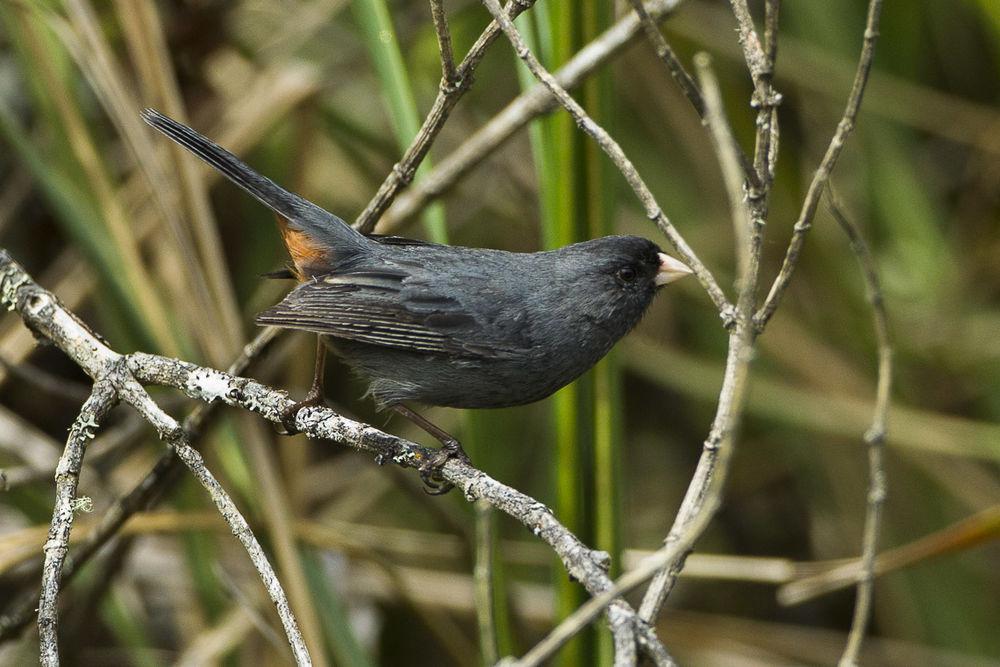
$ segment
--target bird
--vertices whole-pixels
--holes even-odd
[[[279,231],[292,263],[281,275],[299,282],[280,302],[257,315],[255,323],[318,333],[315,375],[308,395],[285,412],[286,430],[294,432],[294,417],[300,408],[322,402],[325,353],[329,347],[364,381],[377,409],[397,412],[439,440],[442,447],[418,470],[429,493],[444,493],[451,487],[440,475],[441,466],[451,457],[469,461],[458,440],[409,407],[413,404],[459,408],[498,408],[528,404],[547,397],[587,371],[639,322],[660,288],[693,272],[688,266],[663,252],[653,241],[637,236],[605,236],[545,251],[523,253],[446,245],[396,236],[362,234],[335,215],[274,183],[195,130],[152,109],[141,112],[146,123],[199,157],[276,214]]]

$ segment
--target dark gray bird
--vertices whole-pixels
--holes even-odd
[[[380,409],[391,408],[418,424],[442,442],[442,451],[420,472],[430,487],[444,491],[449,487],[436,485],[431,478],[449,456],[466,457],[458,441],[405,406],[408,402],[460,408],[497,408],[530,403],[546,397],[584,373],[641,319],[659,287],[692,273],[687,266],[663,253],[652,241],[632,236],[608,236],[545,252],[521,253],[440,245],[396,237],[362,235],[338,217],[275,184],[188,127],[147,108],[142,118],[162,133],[193,152],[276,213],[281,233],[292,259],[289,275],[301,281],[281,302],[258,315],[256,323],[315,332],[321,336],[313,387],[305,401],[296,404],[285,421],[292,424],[298,408],[321,401],[325,342],[369,383],[368,391]]]

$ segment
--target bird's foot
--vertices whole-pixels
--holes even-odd
[[[424,484],[424,491],[430,495],[443,495],[452,489],[454,485],[443,478],[442,467],[451,459],[456,459],[466,463],[472,463],[457,439],[451,438],[442,441],[442,447],[418,469],[421,479]]]
[[[295,424],[298,412],[303,408],[323,405],[324,401],[321,389],[317,392],[315,389],[310,391],[304,399],[296,402],[281,412],[280,418],[280,428],[279,432],[283,435],[295,435],[301,432]]]

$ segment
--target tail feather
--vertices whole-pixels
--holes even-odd
[[[141,114],[145,122],[199,157],[259,201],[289,221],[291,225],[313,237],[334,247],[346,243],[364,243],[366,239],[337,216],[299,196],[286,190],[252,169],[232,154],[187,126],[172,119],[153,109],[147,108]]]

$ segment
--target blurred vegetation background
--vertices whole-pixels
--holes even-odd
[[[288,284],[258,278],[286,261],[270,213],[141,125],[137,112],[148,105],[185,120],[269,176],[349,220],[362,210],[416,131],[438,90],[441,67],[427,3],[379,0],[1,0],[0,5],[0,243],[119,351],[146,349],[224,368],[254,333],[251,315],[278,299]],[[1000,475],[1000,6],[992,0],[886,2],[875,66],[858,127],[833,178],[834,187],[874,248],[891,320],[897,372],[887,451],[889,487],[881,544],[890,554],[876,588],[875,614],[862,662],[874,665],[980,665],[1000,663]],[[684,665],[835,664],[850,621],[854,592],[848,587],[792,604],[796,582],[859,553],[868,472],[863,442],[874,398],[875,348],[862,278],[844,235],[822,209],[788,295],[759,345],[745,423],[723,507],[662,616],[658,631]],[[498,652],[519,655],[584,598],[543,545],[508,519],[474,511],[460,496],[427,497],[414,476],[318,441],[280,437],[256,420],[228,413],[213,422],[200,447],[267,545],[318,663],[345,665],[468,665],[493,658],[477,632],[471,574],[473,534],[493,526]],[[721,381],[726,335],[709,300],[692,279],[665,290],[639,328],[587,377],[543,404],[475,415],[435,409],[429,416],[465,441],[477,466],[547,503],[589,544],[613,553],[615,573],[664,539],[697,459]],[[61,639],[67,663],[89,665],[282,664],[290,659],[274,614],[242,552],[193,480],[181,478],[150,512],[142,513],[63,592]],[[463,244],[527,251],[612,232],[643,234],[665,245],[621,178],[561,111],[517,134],[397,233]],[[621,143],[675,223],[725,286],[735,273],[727,203],[707,132],[645,42],[639,38],[574,93]],[[0,462],[11,488],[0,492],[0,606],[30,590],[51,513],[53,464],[87,388],[85,376],[56,350],[38,348],[18,318],[0,320]],[[861,41],[866,2],[784,2],[776,77],[781,103],[781,149],[765,248],[765,281],[776,273],[802,196],[843,108]],[[731,121],[745,147],[753,141],[751,90],[727,2],[688,0],[663,23],[663,32],[685,62],[699,49],[713,54]],[[79,492],[93,499],[94,511],[79,515],[76,535],[142,478],[164,449],[152,432],[124,410],[89,452]],[[416,181],[532,83],[503,39],[492,46]],[[548,67],[555,68],[624,14],[624,3],[542,0],[519,21]],[[309,384],[313,341],[290,333],[250,373],[300,396]],[[407,437],[428,441],[407,424],[374,414],[358,383],[334,363],[327,382],[336,408]],[[445,3],[459,58],[487,24],[487,12],[473,0]],[[602,664],[609,656],[605,632],[596,629],[563,651],[562,665]],[[21,664],[37,660],[37,634],[31,629],[0,645],[0,663]],[[191,406],[165,391],[158,396],[176,416]]]

